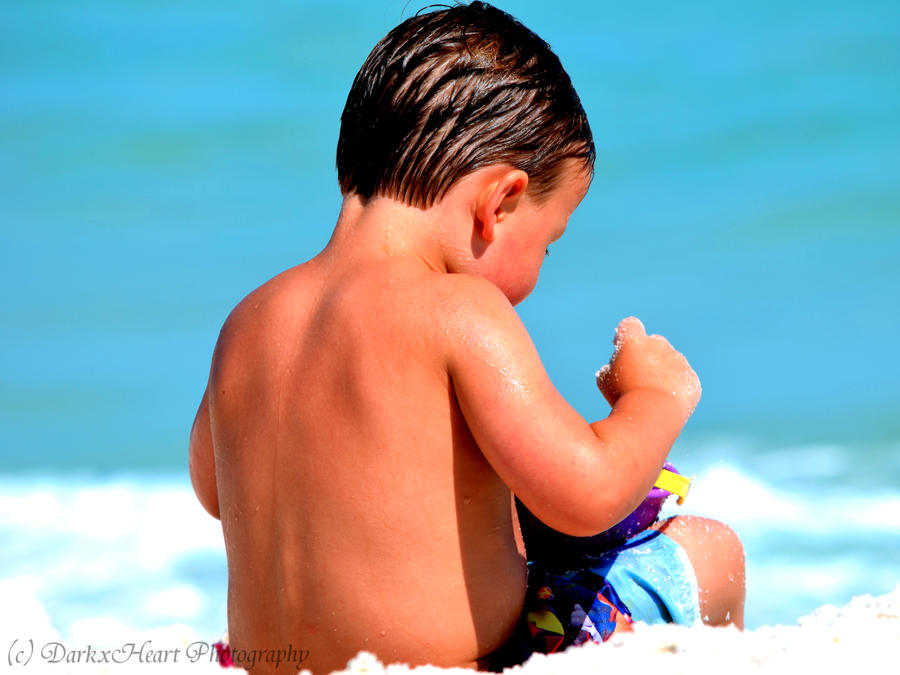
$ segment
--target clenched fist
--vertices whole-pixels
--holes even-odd
[[[684,356],[674,349],[666,339],[659,335],[647,335],[641,321],[634,317],[627,317],[618,324],[614,340],[615,350],[610,362],[597,372],[597,385],[611,406],[624,394],[636,390],[649,390],[665,394],[674,398],[680,408],[684,423],[691,416],[701,396],[701,388],[699,379]]]

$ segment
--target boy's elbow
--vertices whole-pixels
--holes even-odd
[[[602,485],[585,491],[571,490],[566,499],[555,501],[551,508],[539,508],[531,511],[537,518],[553,529],[566,535],[576,537],[588,537],[596,535],[611,528],[628,516],[636,506],[623,497],[615,487],[610,485]]]
[[[614,509],[610,508],[581,514],[579,518],[566,521],[563,528],[555,527],[559,532],[574,537],[590,537],[601,533],[613,527],[627,517],[630,511],[624,511],[620,508]]]
[[[586,444],[583,451],[573,453],[569,466],[576,468],[566,476],[559,473],[531,485],[533,492],[529,495],[535,507],[528,506],[534,516],[558,532],[575,537],[591,537],[612,528],[630,515],[646,497],[653,480],[649,478],[654,471],[629,438],[609,437],[608,432],[599,443]]]
[[[597,529],[592,523],[582,522],[576,523],[568,523],[563,527],[555,526],[553,529],[568,536],[581,538],[590,537],[600,533],[609,527],[603,527]]]

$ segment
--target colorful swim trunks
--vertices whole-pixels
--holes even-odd
[[[630,631],[632,622],[693,624],[700,621],[699,598],[696,576],[685,551],[672,539],[657,530],[645,530],[619,546],[599,554],[584,554],[574,570],[549,569],[543,564],[529,562],[528,590],[522,615],[513,636],[491,659],[490,667],[497,670],[523,662],[534,652],[552,653],[586,642],[605,642],[616,632]]]

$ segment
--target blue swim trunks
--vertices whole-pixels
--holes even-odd
[[[671,538],[656,530],[647,529],[616,547],[603,552],[583,554],[572,569],[549,568],[545,563],[529,562],[528,590],[521,618],[512,637],[491,659],[491,669],[500,669],[523,662],[534,652],[553,653],[577,644],[606,641],[617,631],[631,631],[631,622],[694,624],[700,622],[699,595],[696,576],[684,549]]]
[[[659,531],[648,529],[636,535],[620,546],[597,556],[596,563],[591,565],[591,572],[606,578],[627,608],[633,620],[650,624],[659,623],[675,623],[683,625],[692,625],[700,622],[699,594],[696,576],[686,552],[677,542]],[[585,556],[585,562],[589,564],[590,556]]]

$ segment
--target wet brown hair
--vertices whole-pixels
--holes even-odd
[[[593,169],[594,145],[586,114],[567,74],[548,44],[510,15],[481,1],[415,15],[400,24],[376,45],[354,80],[342,115],[337,154],[337,170],[342,193],[355,193],[364,198],[387,196],[424,209],[440,199],[459,178],[487,165],[508,164],[529,174],[529,194],[539,201],[554,189],[564,159],[581,157],[588,172]]]

